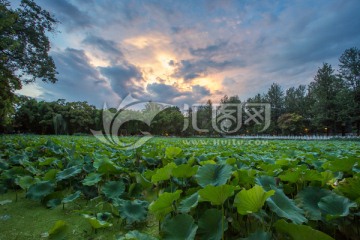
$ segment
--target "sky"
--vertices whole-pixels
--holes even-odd
[[[291,1],[201,0],[179,0],[175,1],[159,0],[116,1],[104,0],[36,0],[37,4],[51,13],[60,21],[55,34],[49,34],[52,48],[50,53],[56,63],[58,83],[54,84],[38,82],[24,86],[19,93],[48,101],[63,99],[70,101],[84,101],[101,108],[104,103],[115,108],[129,93],[136,99],[179,105],[198,103],[204,103],[209,99],[216,103],[225,95],[231,96],[238,95],[242,101],[259,93],[264,93],[275,82],[281,85],[284,90],[290,87],[309,83],[313,80],[318,68],[325,62],[330,63],[336,69],[338,65],[338,59],[345,50],[352,47],[360,47],[360,0],[295,0]]]

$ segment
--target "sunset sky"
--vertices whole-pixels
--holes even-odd
[[[205,102],[209,98],[215,103],[224,95],[238,95],[242,101],[256,94],[265,92],[273,82],[279,83],[285,89],[312,81],[317,70],[325,61],[337,68],[339,57],[345,49],[352,47],[360,47],[360,1],[303,0],[295,1],[227,1],[184,1],[159,1],[61,0],[37,0],[38,4],[53,14],[60,22],[57,33],[49,35],[52,43],[51,54],[55,61],[59,74],[57,84],[46,84],[38,82],[24,87],[20,93],[49,101],[61,98],[70,101],[86,101],[100,108],[105,102],[111,106],[116,106],[128,93],[139,99],[157,101],[179,105]]]

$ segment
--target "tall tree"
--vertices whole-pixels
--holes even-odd
[[[306,106],[306,87],[305,85],[301,85],[296,88],[292,87],[286,90],[286,92],[284,100],[284,107],[286,112],[289,113],[295,113],[300,115],[304,115],[304,112],[308,106]]]
[[[237,95],[232,96],[228,97],[229,96],[225,95],[224,96],[220,101],[220,106],[217,107],[216,112],[216,116],[213,123],[216,126],[218,131],[223,131],[220,133],[227,134],[238,134],[244,129],[241,129],[241,128],[243,124],[243,119],[240,117],[243,110],[241,105],[241,101]],[[238,130],[236,129],[239,128]]]
[[[212,127],[212,111],[213,105],[211,101],[209,99],[205,105],[196,106],[198,107],[195,110],[194,108],[192,113],[197,117],[192,119],[195,123],[195,124],[198,129],[197,129],[193,126],[195,128],[194,130],[198,131],[198,130],[205,131],[203,132],[197,132],[198,134],[202,134],[207,133],[208,135],[212,135],[214,131]]]
[[[247,134],[259,134],[259,133],[263,127],[261,124],[257,124],[253,121],[250,122],[243,125],[245,126],[242,126],[241,131]],[[253,98],[249,98],[247,99],[247,103],[263,103],[267,101],[266,98],[266,96],[267,95],[258,93]]]
[[[270,128],[269,130],[276,134],[279,134],[280,130],[280,129],[277,122],[279,117],[283,114],[284,110],[284,93],[280,85],[276,83],[273,83],[270,87],[265,97],[266,101],[271,104],[271,123]]]
[[[351,115],[352,121],[356,123],[357,127],[357,135],[360,135],[360,50],[355,47],[352,48],[348,49],[343,53],[339,59],[340,64],[339,65],[339,70],[340,76],[344,81],[349,91],[346,95],[347,95],[347,99],[351,98],[352,102],[350,105],[352,106],[350,111]]]
[[[319,128],[324,126],[324,131],[328,134],[331,132],[336,133],[336,124],[338,120],[339,116],[340,103],[337,100],[338,93],[340,92],[343,87],[341,80],[334,75],[334,70],[330,64],[324,63],[322,67],[318,69],[318,70],[313,82],[310,85],[311,90],[313,95],[316,100],[312,109],[314,116],[314,122]]]
[[[16,98],[14,91],[21,89],[23,83],[28,83],[40,79],[45,82],[55,83],[57,81],[56,76],[56,69],[53,59],[48,54],[50,47],[50,42],[45,32],[53,32],[57,21],[46,11],[39,6],[32,0],[22,0],[19,8],[15,9],[11,8],[9,1],[5,0],[0,0],[0,86],[2,90],[0,93],[0,126],[3,126],[12,112]]]

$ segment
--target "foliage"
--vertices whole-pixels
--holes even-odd
[[[263,206],[266,200],[276,192],[273,190],[266,192],[264,190],[261,186],[255,185],[254,187],[248,190],[243,190],[238,193],[235,197],[234,201],[234,205],[236,206],[239,213],[243,215],[249,214],[250,213],[254,213],[260,210]]]
[[[0,86],[2,90],[0,94],[0,126],[5,124],[5,121],[13,110],[13,105],[16,99],[14,91],[22,88],[22,82],[26,83],[35,81],[36,79],[40,79],[45,82],[56,83],[56,69],[52,57],[48,55],[50,48],[50,43],[46,32],[54,32],[54,27],[57,22],[46,10],[44,10],[32,0],[22,0],[19,8],[15,9],[11,8],[10,2],[3,0],[0,3],[1,20],[0,29],[0,60]]]
[[[195,239],[196,232],[198,227],[194,222],[194,220],[191,215],[184,214],[180,214],[171,219],[167,219],[164,221],[162,230],[164,233],[164,239],[171,240],[183,239],[186,240],[191,240]]]
[[[325,141],[321,142],[303,141],[265,141],[260,144],[248,141],[244,144],[243,140],[223,140],[227,144],[214,146],[216,139],[200,139],[154,138],[135,151],[127,151],[99,144],[93,137],[45,136],[10,136],[2,135],[0,141],[0,184],[4,191],[25,191],[29,201],[36,201],[51,209],[58,209],[58,205],[66,203],[66,211],[73,209],[84,216],[84,220],[91,228],[106,231],[120,221],[124,226],[137,229],[156,219],[159,223],[159,236],[166,239],[268,239],[272,237],[280,239],[297,236],[308,238],[313,235],[321,239],[328,239],[328,235],[338,238],[350,238],[357,235],[359,204],[359,142]],[[132,232],[118,238],[123,239],[148,238],[142,232]],[[83,200],[95,207],[96,211],[84,211]]]

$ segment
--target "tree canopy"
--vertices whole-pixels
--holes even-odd
[[[13,108],[16,97],[14,91],[21,89],[23,83],[33,82],[38,79],[47,82],[55,83],[57,74],[55,64],[51,56],[49,56],[50,42],[46,33],[55,31],[56,19],[31,0],[22,0],[19,7],[15,9],[12,8],[9,1],[5,0],[0,0],[0,86],[2,90],[0,93],[0,126],[8,121],[9,117],[13,112]]]

